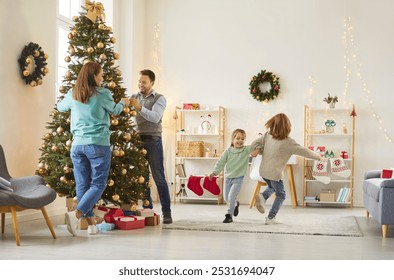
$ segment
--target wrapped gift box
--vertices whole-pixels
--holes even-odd
[[[115,217],[119,217],[124,216],[124,213],[122,209],[118,208],[108,208],[109,210],[104,216],[104,220],[108,223],[115,223]]]
[[[111,223],[106,223],[105,221],[101,223],[96,225],[98,230],[101,231],[107,231],[114,230],[115,228],[115,224]]]
[[[160,224],[160,216],[155,213],[154,212],[154,216],[149,217],[145,217],[145,226],[156,226]]]
[[[145,208],[147,209],[138,209],[137,212],[137,216],[148,217],[152,217],[156,214],[155,213],[153,209]]]
[[[122,216],[118,217],[115,217],[115,225],[116,229],[127,230],[137,229],[144,228],[145,226],[145,217],[135,216]]]
[[[205,150],[204,141],[178,141],[177,144],[177,156],[182,157],[203,157],[205,152]]]

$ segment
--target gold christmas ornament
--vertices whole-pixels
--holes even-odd
[[[43,84],[43,80],[42,79],[38,79],[37,81],[37,85],[42,85]]]
[[[114,53],[114,59],[118,60],[120,57],[121,56],[117,53]]]
[[[65,74],[65,78],[67,79],[71,79],[72,75],[73,74],[69,71],[68,70]]]
[[[90,47],[87,48],[88,53],[93,53],[94,52],[94,48]]]
[[[143,184],[145,182],[145,178],[142,176],[141,175],[138,179],[138,183],[141,184]]]
[[[66,146],[71,147],[72,143],[72,140],[70,139],[66,141]]]
[[[75,22],[79,21],[78,20],[78,16],[73,16],[72,20]]]
[[[34,57],[38,57],[40,54],[41,53],[37,50],[34,50],[33,55]]]
[[[51,147],[51,150],[54,152],[56,152],[58,149],[56,145],[55,145]]]
[[[65,62],[69,63],[71,60],[70,56],[66,56],[64,60],[65,60]]]
[[[114,181],[111,179],[109,179],[107,185],[111,187],[112,186],[114,186]]]
[[[118,155],[119,157],[119,150],[115,149],[114,151],[113,149],[112,155],[117,157]]]
[[[137,211],[137,206],[136,205],[132,205],[130,208],[130,211],[134,211],[133,212]]]
[[[73,37],[71,33],[72,32],[70,32],[67,37],[69,37],[67,38],[71,40]]]
[[[64,132],[64,128],[60,126],[61,127],[58,127],[56,131],[57,131],[58,134],[62,134]]]
[[[31,81],[30,84],[30,86],[35,87],[37,85],[36,81]]]
[[[117,69],[116,73],[117,71],[117,75],[122,76],[122,71],[119,69]]]
[[[118,194],[116,194],[112,196],[112,198],[114,201],[118,201],[120,198]]]
[[[46,133],[44,137],[47,139],[50,139],[51,138],[51,134],[47,133]]]
[[[126,141],[130,141],[131,139],[131,134],[130,133],[126,133],[123,135],[123,139]]]
[[[63,170],[65,173],[69,173],[71,170],[71,168],[67,166],[66,165],[63,169]]]
[[[137,113],[135,110],[131,111],[130,115],[131,114],[134,118],[137,114]]]
[[[116,126],[116,125],[120,124],[119,123],[118,119],[115,118],[111,120],[111,124]]]
[[[116,83],[112,81],[107,85],[111,88],[115,88],[116,87]]]
[[[148,154],[147,153],[147,150],[145,149],[141,149],[141,153],[144,155]]]
[[[112,42],[110,43],[116,43],[116,38],[115,37],[111,37],[110,41]]]
[[[105,25],[101,23],[98,25],[99,30],[100,29],[101,30],[105,30]]]
[[[60,178],[60,182],[65,183],[67,182],[67,180],[65,176],[61,176]]]
[[[30,75],[30,72],[27,70],[25,70],[22,72],[24,77],[26,77]]]
[[[126,175],[127,173],[127,171],[124,167],[121,171],[122,175]]]
[[[143,205],[146,207],[148,207],[150,204],[149,200],[144,200]]]
[[[98,42],[97,45],[97,47],[101,49],[104,48],[104,43],[100,42]]]
[[[31,64],[33,60],[32,59],[30,56],[28,57],[27,57],[25,61],[26,61],[27,64]]]
[[[100,54],[99,58],[102,60],[106,60],[107,58],[105,54]]]
[[[49,70],[47,67],[44,67],[42,70],[45,75],[48,74]]]
[[[47,60],[49,58],[48,54],[45,53],[44,55],[44,59]]]
[[[122,157],[125,155],[125,152],[122,150],[119,151],[119,156]]]
[[[41,162],[38,164],[38,168],[41,169],[45,167],[45,164]]]

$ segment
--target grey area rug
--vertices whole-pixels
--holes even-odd
[[[290,215],[281,219],[281,224],[269,225],[265,225],[263,219],[246,219],[244,218],[235,220],[233,223],[225,224],[218,220],[207,219],[205,220],[180,220],[176,221],[172,224],[167,225],[163,225],[162,229],[173,230],[213,231],[222,232],[237,232],[254,233],[277,234],[311,235],[338,236],[344,236],[359,237],[363,236],[360,230],[355,217],[353,216],[333,216],[309,215],[305,216],[301,215]]]

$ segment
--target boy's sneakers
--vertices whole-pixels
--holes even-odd
[[[225,220],[224,218],[223,223],[232,223],[233,221],[233,220],[230,214],[226,214],[225,216]]]
[[[239,203],[240,202],[236,201],[236,204],[233,215],[236,217],[239,213]]]
[[[78,220],[76,216],[76,211],[73,211],[65,213],[65,223],[66,221],[68,231],[74,236],[76,236],[78,224]]]
[[[277,218],[272,218],[266,217],[265,220],[265,224],[267,225],[282,224],[277,220],[275,219]]]
[[[89,235],[96,235],[98,231],[97,226],[95,225],[89,225],[87,229],[88,236]]]
[[[257,194],[255,197],[255,205],[258,211],[263,214],[265,213],[265,210],[264,206],[266,202],[267,201],[263,198],[262,200],[260,196],[262,196],[261,194]],[[263,199],[263,204],[262,202]]]

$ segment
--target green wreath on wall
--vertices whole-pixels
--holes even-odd
[[[47,62],[48,55],[44,53],[41,47],[35,43],[31,42],[24,47],[18,60],[20,68],[22,79],[28,84],[33,87],[37,86],[42,84],[42,78],[48,73]]]
[[[262,102],[267,102],[274,99],[278,96],[280,90],[279,77],[278,77],[271,72],[269,72],[265,70],[261,70],[259,73],[252,77],[251,82],[250,80],[249,87],[250,93],[255,100]],[[265,83],[267,82],[270,83],[271,87],[269,91],[262,92],[260,88],[260,84]]]

